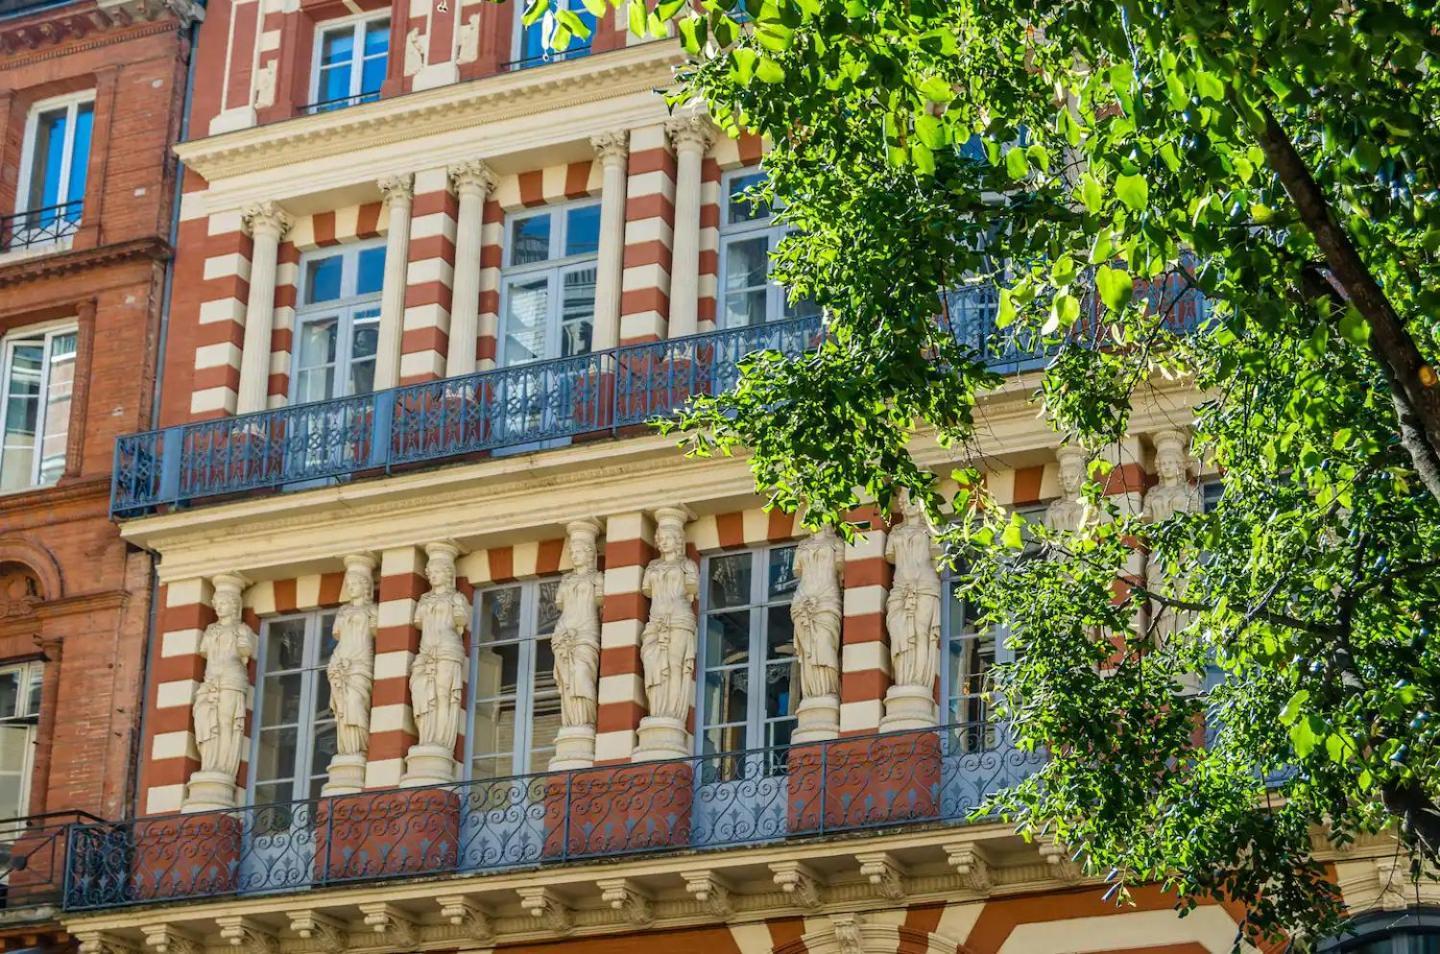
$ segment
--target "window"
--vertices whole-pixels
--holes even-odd
[[[962,596],[956,581],[947,578],[944,582],[945,600],[942,606],[942,658],[941,685],[943,709],[940,722],[954,726],[961,751],[977,751],[996,747],[995,730],[991,717],[991,671],[997,661],[997,632],[995,628],[979,629],[976,624],[976,612]]]
[[[317,797],[328,776],[329,763],[336,750],[334,719],[329,707],[330,691],[325,669],[335,645],[333,634],[335,610],[270,618],[262,624],[254,716],[254,749],[251,760],[252,804],[270,804]],[[289,818],[276,815],[276,823],[289,825]]]
[[[0,667],[0,820],[19,818],[27,814],[36,729],[41,700],[43,668],[40,662]],[[17,837],[24,826],[0,825],[0,843],[7,843]]]
[[[30,111],[25,130],[14,220],[6,233],[0,236],[0,243],[5,249],[53,242],[72,234],[80,221],[87,177],[94,106],[92,91],[38,102]]]
[[[518,28],[514,60],[509,66],[519,69],[588,55],[596,26],[596,17],[586,9],[581,0],[551,0],[550,6],[540,18],[528,26],[524,24],[522,16],[517,16]],[[562,9],[574,12],[590,29],[592,36],[584,38],[573,36],[565,50],[554,50],[552,45],[559,22],[557,11]],[[517,6],[517,11],[525,8]]]
[[[478,621],[471,678],[471,729],[467,736],[470,779],[491,779],[545,771],[555,747],[555,737],[561,725],[560,698],[553,676],[554,661],[549,641],[559,614],[554,601],[559,582],[558,578],[494,587],[481,592],[477,600]]]
[[[731,328],[760,325],[769,321],[817,315],[819,311],[811,300],[788,303],[786,289],[770,280],[770,255],[789,228],[773,223],[773,210],[768,205],[753,202],[744,195],[746,190],[764,180],[764,173],[752,169],[726,175],[723,184],[724,204],[721,228],[720,261],[723,326]]]
[[[388,17],[363,17],[325,24],[317,32],[314,75],[310,112],[322,112],[360,103],[378,100],[381,87],[386,75],[389,43],[390,21]]]
[[[0,340],[0,491],[13,491],[54,484],[64,471],[68,429],[75,372],[76,329],[72,326],[39,330],[22,330]]]
[[[1403,911],[1383,911],[1361,917],[1351,924],[1345,932],[1338,936],[1321,942],[1316,949],[1324,954],[1440,954],[1440,909],[1416,907]],[[1396,884],[1401,889],[1409,886],[1402,884]]]
[[[600,204],[588,202],[512,216],[507,220],[504,276],[502,282],[501,364],[509,366],[540,360],[588,353],[591,349],[600,225]]]
[[[712,556],[706,559],[702,575],[702,623],[699,653],[702,668],[696,717],[701,755],[710,755],[764,747],[774,749],[769,770],[784,769],[786,747],[796,722],[798,667],[789,606],[797,583],[793,570],[794,545]]]
[[[385,245],[370,243],[302,256],[300,302],[296,317],[296,338],[291,400],[300,403],[371,392],[373,388],[381,293],[385,263]]]

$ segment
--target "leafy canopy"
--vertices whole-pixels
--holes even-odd
[[[826,309],[828,337],[816,353],[794,359],[757,354],[735,393],[696,402],[678,422],[693,454],[747,452],[758,485],[779,506],[837,526],[864,499],[888,505],[899,487],[922,496],[945,535],[968,597],[991,624],[1009,623],[1017,659],[999,678],[1018,744],[1051,752],[1047,768],[997,803],[1022,831],[1052,833],[1117,887],[1158,879],[1185,910],[1206,897],[1243,901],[1251,939],[1333,931],[1343,913],[1316,846],[1394,829],[1420,868],[1440,851],[1439,644],[1428,627],[1440,606],[1440,400],[1432,367],[1440,302],[1440,21],[1434,4],[1352,0],[1208,2],[929,0],[627,0],[631,29],[661,36],[672,19],[691,57],[672,98],[679,109],[699,100],[725,132],[757,131],[772,142],[765,193],[795,230],[775,255],[776,276]],[[1019,344],[1050,355],[1033,398],[1061,437],[1098,453],[1162,412],[1192,431],[1195,449],[1224,474],[1216,508],[1148,525],[1101,493],[1108,465],[1095,463],[1087,493],[1105,516],[1074,535],[1026,530],[985,494],[977,411],[1003,383],[984,360]],[[915,448],[932,434],[959,464],[949,484],[915,459]],[[1203,292],[1209,319],[1179,334],[1180,297],[1155,288]],[[1052,559],[1015,559],[1024,537],[1034,537]],[[1136,568],[1138,546],[1164,571],[1149,584]],[[973,305],[992,287],[1000,289],[990,324]],[[1168,608],[1180,630],[1160,640],[1156,607]],[[1212,738],[1194,745],[1203,718]]]

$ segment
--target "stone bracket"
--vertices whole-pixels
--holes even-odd
[[[216,923],[220,930],[220,937],[232,948],[244,954],[278,954],[279,948],[278,938],[272,930],[263,924],[245,916],[224,916],[216,918]]]
[[[686,891],[709,913],[722,918],[730,916],[733,910],[729,888],[716,872],[709,869],[700,869],[688,871],[681,871],[681,876],[685,883]]]
[[[893,856],[885,852],[874,852],[870,853],[856,853],[855,858],[859,865],[861,875],[867,879],[881,897],[892,900],[899,900],[905,896],[904,879],[905,869]]]
[[[167,924],[141,925],[140,930],[144,937],[145,948],[158,954],[203,954],[203,944],[192,935]]]
[[[134,944],[117,936],[110,932],[102,931],[85,932],[81,931],[75,936],[78,943],[78,954],[138,954],[139,950]]]
[[[646,926],[654,920],[649,896],[638,887],[632,880],[624,878],[600,879],[595,883],[601,892],[601,899],[612,909],[620,912],[626,922],[638,926]]]
[[[489,915],[481,905],[472,899],[458,895],[448,895],[435,898],[440,907],[441,917],[451,924],[460,927],[467,938],[482,943],[488,943],[493,940],[495,932],[493,923]]]
[[[542,929],[557,933],[568,933],[573,927],[572,913],[569,907],[558,894],[549,888],[541,886],[517,888],[521,905],[527,914],[538,921]]]
[[[349,932],[345,923],[336,918],[317,911],[305,909],[285,912],[290,921],[290,930],[302,939],[314,941],[317,949],[328,954],[339,954],[347,949],[349,941]]]
[[[363,922],[388,950],[412,950],[419,945],[419,927],[412,915],[392,904],[382,902],[358,904],[363,917]]]
[[[1069,884],[1079,883],[1083,876],[1083,867],[1073,859],[1070,850],[1051,839],[1042,839],[1037,842],[1038,853],[1046,863],[1052,875],[1056,880]]]
[[[973,842],[948,844],[944,846],[948,862],[955,870],[964,889],[979,892],[988,892],[992,885],[991,862],[987,852],[983,847]]]
[[[817,908],[821,903],[820,882],[811,868],[797,861],[770,862],[769,867],[773,874],[774,883],[798,906],[809,909]]]

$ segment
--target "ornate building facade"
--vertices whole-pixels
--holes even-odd
[[[160,426],[118,442],[111,505],[125,541],[156,556],[159,598],[149,642],[135,812],[71,830],[65,919],[83,951],[622,951],[650,944],[702,953],[1227,951],[1243,912],[1212,904],[1181,920],[1157,890],[1116,911],[1057,844],[1025,844],[1003,825],[969,820],[986,795],[1040,765],[989,716],[986,671],[1007,652],[1003,633],[976,630],[935,564],[930,529],[911,507],[855,514],[866,531],[851,545],[763,509],[743,460],[687,460],[644,422],[736,379],[738,360],[759,347],[801,352],[819,339],[820,317],[769,281],[767,256],[782,228],[742,195],[759,174],[762,143],[716,136],[702,115],[669,113],[658,94],[682,55],[670,41],[638,42],[608,17],[565,55],[546,53],[547,21],[523,27],[515,3],[215,0],[202,27],[188,138]],[[1033,415],[1034,360],[996,355],[1010,379],[985,405],[987,480],[1002,500],[1057,525],[1085,519],[1074,460]],[[1158,515],[1202,503],[1182,428],[1194,396],[1176,384],[1134,414],[1134,434],[1114,450],[1113,495]],[[1357,896],[1381,897],[1377,862],[1360,850],[1338,861]],[[983,294],[953,308],[977,337],[992,314]],[[948,452],[923,441],[916,451],[942,475],[955,465]]]

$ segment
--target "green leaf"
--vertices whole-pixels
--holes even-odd
[[[631,34],[643,37],[646,33],[648,11],[644,0],[628,0],[627,12],[628,28]]]
[[[1025,546],[1024,533],[1024,519],[1017,513],[1012,513],[1001,536],[1001,544],[1008,549],[1015,551],[1023,550]]]
[[[1099,214],[1103,205],[1103,189],[1098,179],[1093,174],[1087,172],[1082,177],[1078,188],[1080,198],[1087,211],[1092,214]]]
[[[764,83],[771,84],[782,83],[785,78],[785,71],[778,63],[768,57],[761,56],[755,72],[755,77]]]
[[[1288,726],[1293,725],[1296,721],[1302,708],[1310,697],[1310,692],[1304,688],[1294,692],[1279,714],[1278,719],[1281,724]]]
[[[947,136],[946,126],[941,120],[927,112],[921,112],[916,114],[915,125],[916,133],[925,146],[931,149],[940,149],[946,144]]]
[[[1004,288],[1000,289],[996,320],[996,329],[1004,329],[1011,325],[1016,318],[1017,314],[1013,295],[1010,289]]]
[[[1007,152],[1005,159],[1007,173],[1012,180],[1019,180],[1025,178],[1029,170],[1029,164],[1024,150],[1015,146]]]
[[[754,50],[747,47],[736,47],[731,54],[735,74],[740,84],[748,86],[755,74],[755,67],[760,58],[759,54]]]
[[[929,147],[922,142],[915,141],[910,146],[912,160],[918,172],[925,175],[934,175],[936,168],[934,153]]]
[[[607,0],[583,0],[583,5],[587,11],[597,18],[607,15],[609,7]]]
[[[1289,733],[1290,740],[1297,757],[1303,759],[1309,756],[1316,748],[1325,734],[1326,725],[1313,714],[1303,719],[1298,720],[1290,726]]]
[[[1128,207],[1137,211],[1142,209],[1148,204],[1148,185],[1145,179],[1137,174],[1127,174],[1117,178],[1115,186],[1116,196]]]
[[[1357,346],[1363,347],[1367,345],[1370,337],[1371,329],[1369,324],[1353,305],[1348,305],[1342,314],[1339,323],[1339,329],[1342,336],[1348,341]]]
[[[1056,295],[1052,303],[1051,313],[1042,327],[1042,333],[1048,335],[1053,334],[1062,329],[1069,329],[1078,318],[1080,313],[1080,302],[1076,297],[1068,293]]]
[[[941,77],[932,75],[923,80],[919,85],[918,90],[928,101],[939,104],[948,104],[955,98],[955,94],[950,83]]]
[[[1216,74],[1204,70],[1195,72],[1194,76],[1197,93],[1202,97],[1218,102],[1224,100],[1225,96],[1224,84]]]
[[[1332,732],[1325,738],[1325,745],[1328,756],[1332,762],[1339,764],[1346,760],[1350,747],[1350,741],[1338,732]]]
[[[550,0],[533,0],[530,4],[526,6],[522,15],[522,23],[526,26],[531,26],[538,22],[541,18],[548,10],[550,6]]]
[[[1129,303],[1133,295],[1133,279],[1126,271],[1103,265],[1096,270],[1096,284],[1102,300],[1110,309],[1118,312]]]

